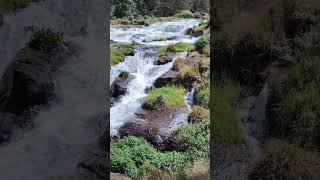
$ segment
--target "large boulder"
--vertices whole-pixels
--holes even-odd
[[[194,29],[191,31],[191,36],[193,37],[197,37],[205,35],[204,34],[204,30],[200,30]]]
[[[163,65],[173,61],[173,57],[169,56],[160,56],[155,63],[157,65]]]
[[[54,86],[53,75],[66,61],[66,59],[71,57],[71,55],[76,55],[76,50],[71,47],[69,43],[62,46],[48,53],[33,49],[28,47],[23,49],[18,52],[13,61],[6,70],[0,82],[0,112],[8,112],[16,114],[20,114],[31,109],[32,108],[39,105],[46,105],[54,96]]]
[[[111,86],[111,90],[110,93],[111,91],[112,102],[114,102],[120,98],[120,96],[124,95],[127,91],[127,86],[130,80],[130,79],[129,75],[128,77],[124,77],[120,75],[114,80],[114,81]]]
[[[154,83],[154,86],[157,88],[165,86],[171,84],[178,84],[179,80],[178,75],[180,74],[176,71],[171,70],[169,71],[157,79],[156,80]]]
[[[131,135],[145,138],[149,142],[161,150],[169,149],[168,144],[166,142],[175,130],[181,125],[187,122],[188,110],[181,108],[175,108],[171,109],[168,109],[164,111],[152,111],[140,110],[136,115],[136,119],[133,121],[125,123],[119,130],[120,137],[127,136]]]

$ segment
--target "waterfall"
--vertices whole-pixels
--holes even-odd
[[[133,40],[141,44],[139,46],[135,51],[135,56],[127,56],[123,62],[116,65],[111,68],[110,77],[110,83],[112,83],[121,71],[128,71],[133,77],[133,78],[128,85],[128,92],[117,102],[110,108],[110,123],[111,127],[110,129],[111,135],[115,135],[120,127],[125,123],[133,119],[135,114],[141,106],[144,97],[147,96],[145,89],[153,85],[155,80],[170,70],[174,62],[178,58],[186,58],[187,54],[186,52],[178,53],[172,62],[162,65],[154,65],[157,58],[157,47],[172,43],[183,42],[191,43],[195,42],[198,38],[193,38],[188,35],[185,35],[186,30],[194,26],[198,25],[200,21],[196,19],[184,19],[170,22],[162,22],[153,24],[149,26],[116,27],[111,27],[111,40],[116,42],[129,43]],[[181,118],[179,117],[177,121],[181,122]],[[185,115],[181,115],[183,118]]]

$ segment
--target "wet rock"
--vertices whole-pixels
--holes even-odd
[[[152,86],[145,88],[145,93],[147,93],[153,90],[155,88]]]
[[[117,77],[113,83],[112,82],[111,89],[111,97],[115,98],[114,100],[113,98],[113,103],[120,98],[120,96],[124,95],[127,91],[127,86],[130,80],[130,78],[128,77],[119,77],[121,76]]]
[[[160,56],[155,63],[157,65],[163,65],[173,61],[173,58],[169,56]]]
[[[35,106],[42,105],[46,105],[54,96],[54,86],[53,75],[56,70],[66,62],[66,59],[70,57],[73,52],[69,49],[65,49],[67,46],[56,49],[54,52],[46,53],[29,48],[24,48],[18,52],[14,60],[5,71],[0,83],[0,111],[5,112],[9,112],[17,114],[27,111]]]
[[[155,81],[154,86],[157,88],[165,86],[171,84],[178,84],[179,80],[178,79],[178,72],[176,71],[170,71],[166,73],[160,77]]]
[[[161,112],[157,111],[151,111],[141,110],[137,113],[137,117],[134,121],[125,123],[119,130],[120,137],[127,136],[131,135],[145,138],[149,142],[161,150],[170,149],[170,144],[166,142],[175,130],[182,124],[187,122],[187,118],[188,112],[186,109],[179,108],[175,109],[169,109]]]
[[[187,35],[191,35],[193,28],[188,28],[190,29],[187,29],[185,34]]]
[[[117,173],[111,173],[110,176],[110,180],[130,180],[132,179],[124,175]]]
[[[191,36],[193,37],[197,37],[205,35],[204,34],[204,30],[199,30],[193,29],[191,32]]]

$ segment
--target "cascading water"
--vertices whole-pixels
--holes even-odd
[[[77,169],[77,165],[86,153],[89,148],[93,148],[96,143],[97,139],[100,135],[97,128],[99,116],[106,111],[105,106],[105,89],[106,57],[100,52],[105,52],[105,42],[103,42],[104,34],[98,33],[105,31],[104,26],[99,18],[104,19],[104,0],[98,0],[91,1],[85,0],[74,0],[68,1],[58,0],[48,0],[43,2],[33,4],[26,8],[21,10],[14,15],[5,16],[5,23],[0,29],[1,46],[4,48],[0,55],[5,60],[1,62],[0,71],[1,75],[18,50],[23,47],[29,39],[31,34],[26,28],[33,26],[54,29],[52,31],[63,32],[65,40],[73,42],[83,47],[83,51],[79,56],[68,59],[66,64],[60,69],[55,78],[55,87],[56,99],[46,107],[40,109],[36,116],[32,121],[35,124],[33,128],[18,134],[14,134],[12,141],[0,146],[0,165],[1,179],[12,180],[77,179],[81,179]],[[82,36],[80,32],[81,26],[88,26],[86,36]],[[92,17],[92,15],[96,16],[97,13],[101,17]]]
[[[139,47],[135,51],[135,56],[126,56],[125,61],[112,67],[110,74],[110,83],[112,83],[122,70],[130,73],[133,77],[128,86],[128,92],[117,102],[110,108],[110,123],[111,127],[110,129],[111,135],[115,135],[120,127],[126,122],[132,119],[142,103],[143,99],[147,94],[144,89],[152,86],[155,80],[171,69],[176,58],[184,58],[187,56],[187,52],[177,54],[173,61],[164,65],[155,65],[155,61],[157,57],[157,47],[173,43],[182,42],[193,43],[198,38],[192,38],[188,35],[185,35],[188,28],[198,25],[200,21],[196,19],[184,19],[171,22],[166,22],[156,23],[149,26],[115,27],[111,27],[111,40],[116,42],[129,43],[133,41],[140,43]],[[182,119],[186,119],[185,115],[181,115],[176,122],[180,123]]]

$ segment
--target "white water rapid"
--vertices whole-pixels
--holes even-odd
[[[75,179],[80,180],[82,178],[77,169],[77,165],[90,148],[95,148],[95,144],[99,135],[98,128],[98,117],[106,111],[105,106],[105,89],[105,76],[107,64],[103,53],[106,47],[104,34],[105,12],[105,0],[71,0],[67,1],[61,0],[48,0],[41,2],[32,4],[26,8],[20,10],[14,14],[5,15],[4,25],[0,26],[1,58],[0,74],[1,76],[7,66],[12,60],[18,50],[25,46],[30,37],[31,33],[28,29],[33,27],[40,28],[44,27],[49,28],[56,32],[63,32],[66,40],[74,42],[83,47],[80,57],[74,57],[68,60],[66,65],[62,67],[55,78],[55,91],[57,98],[46,107],[42,108],[33,120],[34,124],[33,128],[27,130],[14,135],[13,140],[5,144],[0,145],[0,179],[7,180],[46,180],[61,179],[70,180]],[[88,26],[86,35],[81,34],[81,27]]]
[[[118,64],[112,67],[110,73],[110,83],[112,83],[122,70],[130,73],[133,77],[128,86],[128,92],[117,102],[110,108],[110,131],[111,135],[115,135],[120,127],[126,122],[133,119],[135,113],[140,107],[144,98],[147,94],[144,89],[152,86],[155,80],[165,73],[169,71],[175,61],[162,65],[155,65],[154,63],[157,57],[157,47],[173,43],[181,42],[194,43],[198,38],[192,38],[188,35],[185,35],[187,30],[199,24],[200,21],[196,19],[184,19],[170,22],[162,22],[153,24],[149,26],[143,26],[111,27],[110,39],[115,42],[130,43],[133,41],[140,43],[139,47],[135,51],[135,55],[126,57],[124,62]],[[184,52],[178,54],[174,60],[179,57],[184,58],[188,55]],[[193,93],[188,93],[188,97]]]

